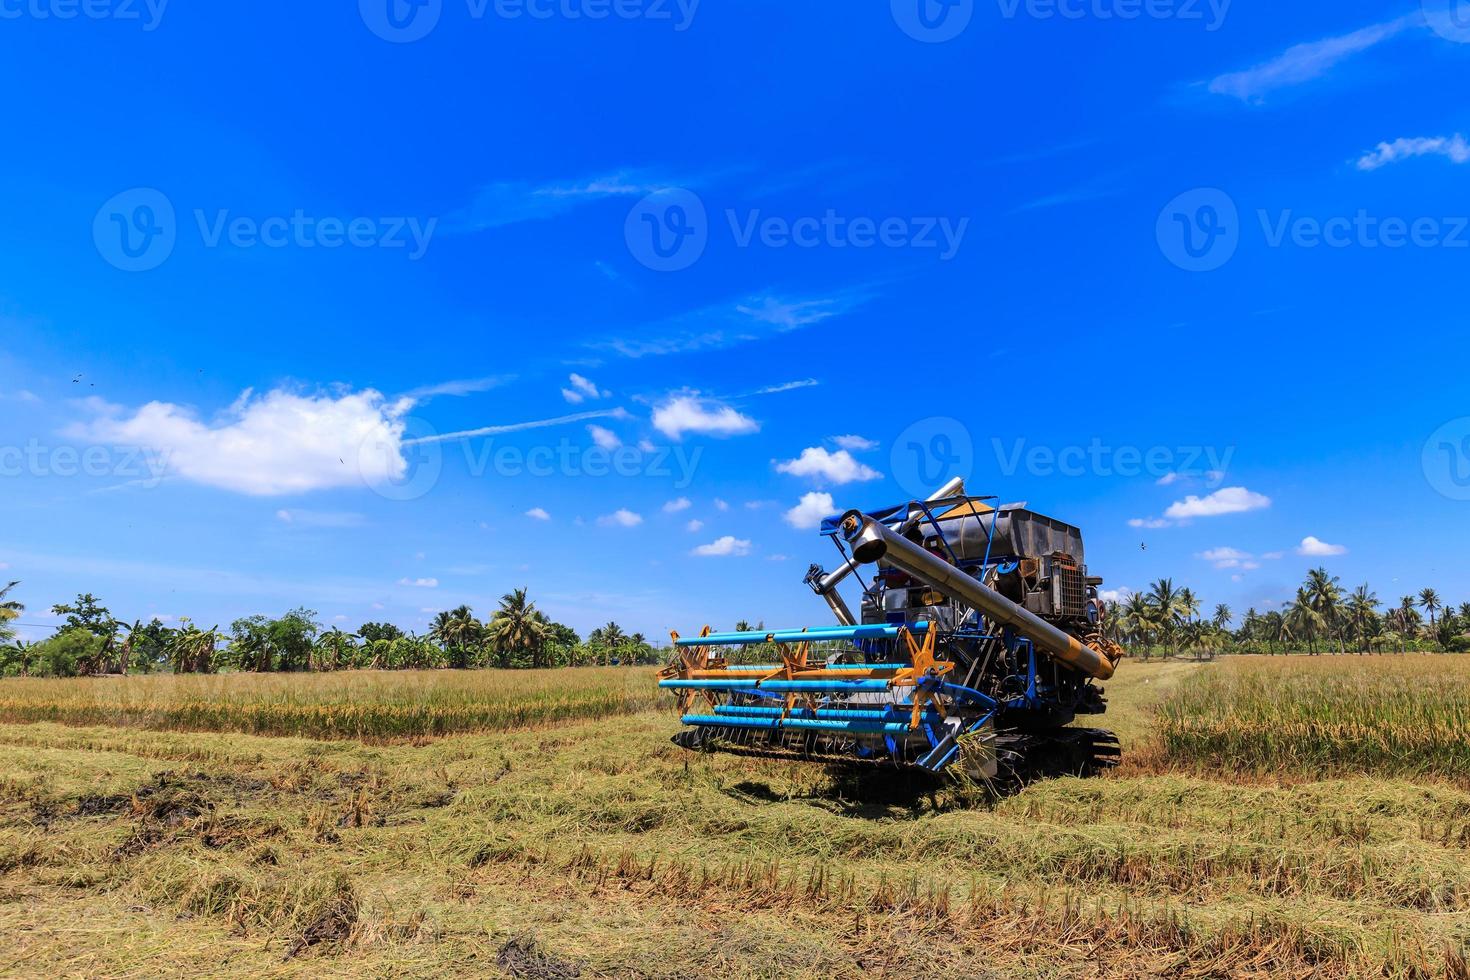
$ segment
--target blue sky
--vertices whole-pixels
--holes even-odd
[[[1349,585],[1370,580],[1385,601],[1432,584],[1456,603],[1470,597],[1470,417],[1464,289],[1470,253],[1470,17],[1447,2],[1298,4],[1193,0],[899,0],[840,5],[627,0],[369,0],[336,6],[4,0],[0,25],[8,152],[0,156],[0,368],[1,576],[20,579],[29,635],[45,635],[49,604],[92,590],[122,618],[191,616],[207,625],[302,604],[347,627],[378,618],[421,629],[433,610],[467,602],[483,614],[513,585],[583,632],[610,619],[653,636],[746,618],[784,625],[823,622],[825,608],[799,581],[809,560],[832,564],[836,552],[809,526],[822,509],[896,503],[958,468],[975,491],[1020,501],[1084,528],[1091,568],[1120,590],[1167,575],[1239,610],[1287,599],[1307,566],[1323,562]]]

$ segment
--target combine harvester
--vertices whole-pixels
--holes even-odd
[[[674,691],[685,727],[674,739],[685,748],[906,767],[1012,781],[1059,774],[1088,774],[1118,762],[1117,739],[1110,731],[1069,726],[1076,716],[1105,712],[1102,681],[1111,677],[1124,651],[1106,637],[1106,606],[1096,593],[1102,579],[1087,576],[1080,530],[1016,505],[995,506],[993,498],[968,496],[958,478],[929,498],[874,512],[851,511],[823,522],[822,533],[835,542],[844,562],[831,574],[813,564],[805,580],[829,605],[838,625],[783,630],[673,635],[677,657],[660,674],[660,687]],[[851,576],[862,586],[860,617],[854,617],[837,587]],[[754,648],[768,664],[733,663]],[[863,566],[877,566],[872,582],[863,582]]]

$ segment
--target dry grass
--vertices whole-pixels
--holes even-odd
[[[251,734],[321,738],[394,739],[509,728],[571,719],[604,717],[647,708],[661,702],[648,670],[612,667],[524,671],[350,671],[326,674],[252,674],[108,677],[68,679],[11,679],[0,682],[0,721],[129,726],[160,730],[245,732]]]
[[[1257,772],[1287,771],[1312,776],[1352,772],[1442,778],[1470,784],[1470,656],[1409,656],[1402,657],[1233,659],[1192,676],[1162,705],[1160,733],[1163,748],[1173,764]]]
[[[1463,977],[1470,934],[1470,793],[1445,783],[1357,776],[1291,785],[1124,768],[1109,778],[1044,782],[991,807],[969,808],[891,780],[849,777],[794,763],[686,754],[667,743],[677,722],[662,711],[576,721],[524,731],[465,734],[414,745],[43,724],[0,727],[0,974],[440,975],[446,972],[532,976],[855,976],[1328,977]],[[1110,688],[1111,722],[1131,749],[1151,737],[1154,704],[1210,667],[1128,664]]]

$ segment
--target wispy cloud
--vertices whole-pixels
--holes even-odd
[[[283,523],[306,528],[352,528],[361,527],[365,522],[365,516],[360,513],[320,511],[295,508],[291,509],[281,509],[276,512],[276,519]]]
[[[621,408],[581,412],[549,418],[522,422],[487,426],[473,429],[422,437],[404,441],[402,445],[413,445],[504,434],[605,418],[626,419],[630,417],[627,411]]]
[[[780,393],[810,387],[818,386],[820,382],[816,379],[809,378],[764,387],[756,390],[750,394],[757,395],[764,395]]]
[[[550,219],[587,204],[606,199],[641,196],[674,186],[688,187],[695,183],[688,180],[675,180],[646,171],[627,170],[604,175],[544,184],[525,182],[495,182],[482,187],[468,206],[450,214],[443,223],[443,230],[450,233],[471,233],[523,222]]]
[[[821,298],[794,299],[767,293],[726,304],[710,306],[638,328],[621,337],[592,344],[595,349],[609,350],[630,359],[726,348],[809,326],[847,314],[865,302],[866,296],[856,292],[844,292]]]
[[[1424,23],[1421,16],[1409,15],[1388,22],[1372,25],[1347,34],[1292,46],[1276,57],[1247,69],[1227,73],[1217,76],[1208,83],[1208,90],[1215,94],[1233,97],[1249,103],[1260,103],[1269,92],[1305,83],[1320,77],[1345,60],[1398,35],[1411,26]]]
[[[643,523],[643,517],[639,514],[625,508],[620,508],[612,513],[598,518],[597,523],[602,526],[631,528]]]
[[[568,375],[568,387],[561,388],[561,394],[566,401],[572,404],[579,404],[586,400],[597,400],[611,396],[611,392],[601,388],[589,378],[575,372]]]
[[[464,396],[489,390],[506,384],[514,380],[514,375],[504,375],[471,379],[453,380],[422,386],[405,393],[404,397],[412,399],[416,402],[423,402],[438,396]]]
[[[1380,142],[1374,150],[1364,154],[1357,161],[1357,169],[1365,171],[1377,170],[1389,164],[1417,157],[1432,155],[1445,157],[1455,164],[1470,162],[1470,144],[1463,135],[1458,133],[1451,137],[1415,138],[1402,138],[1389,142]]]

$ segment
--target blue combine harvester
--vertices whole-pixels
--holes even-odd
[[[813,564],[805,579],[838,619],[837,625],[784,630],[673,635],[677,656],[660,674],[660,686],[675,692],[684,728],[674,740],[687,748],[915,767],[936,773],[961,771],[976,779],[1088,773],[1117,763],[1117,739],[1108,731],[1072,726],[1075,717],[1106,711],[1101,682],[1111,677],[1124,651],[1107,637],[1107,608],[1096,591],[1102,580],[1087,575],[1079,529],[1030,511],[1022,504],[999,506],[993,498],[969,496],[957,479],[928,499],[872,512],[851,511],[823,523],[822,533],[836,544],[843,562],[833,573]],[[852,577],[862,590],[857,617],[837,587]]]

